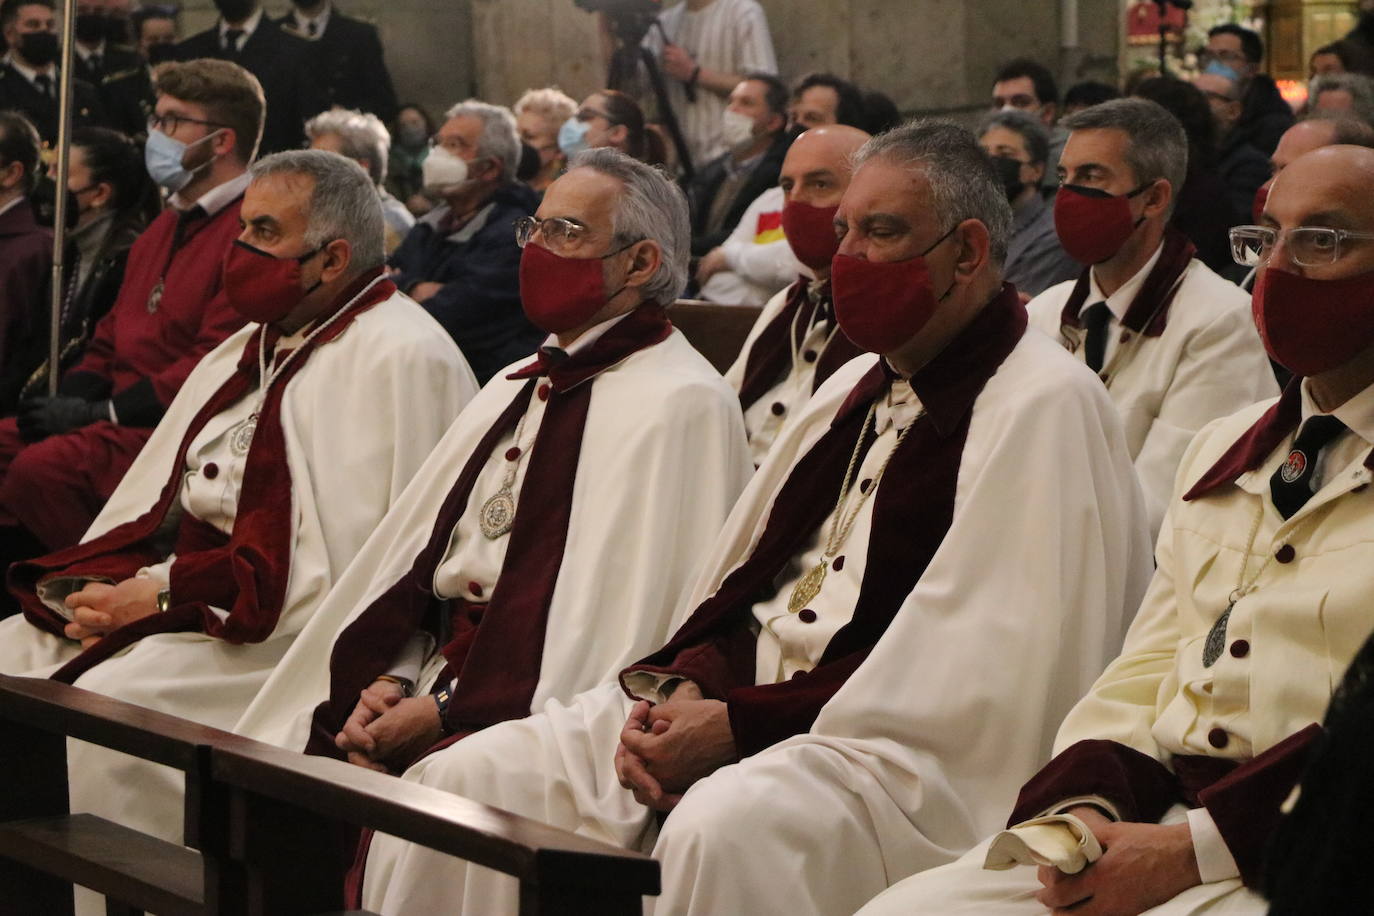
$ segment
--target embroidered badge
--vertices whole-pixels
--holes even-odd
[[[1280,478],[1285,483],[1292,483],[1302,476],[1308,464],[1308,459],[1304,452],[1295,449],[1290,454],[1280,470]]]

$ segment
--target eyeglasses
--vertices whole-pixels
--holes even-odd
[[[154,113],[149,115],[146,123],[149,131],[157,130],[168,135],[175,134],[183,123],[189,123],[218,128],[224,128],[229,125],[216,122],[194,118],[169,112],[169,113],[161,115]]]
[[[1286,241],[1288,253],[1293,262],[1303,267],[1321,267],[1335,263],[1342,255],[1342,244],[1348,240],[1374,240],[1374,233],[1361,232],[1323,227],[1296,227],[1284,230],[1250,225],[1233,227],[1229,233],[1233,259],[1240,265],[1249,267],[1260,266],[1267,262],[1281,239]]]
[[[594,109],[586,108],[578,110],[575,116],[575,120],[585,123],[599,117],[604,119],[613,126],[617,126],[617,122],[608,113]]]
[[[1202,48],[1197,53],[1198,62],[1204,64],[1211,60],[1217,60],[1228,63],[1239,63],[1244,64],[1247,60],[1243,52],[1232,50],[1213,50],[1206,48]]]
[[[515,220],[514,225],[517,245],[522,249],[526,246],[536,231],[540,233],[547,248],[554,252],[579,243],[594,233],[591,228],[583,224],[559,217],[541,219],[531,216],[526,216]]]

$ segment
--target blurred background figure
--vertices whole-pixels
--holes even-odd
[[[110,16],[108,0],[79,0],[76,4],[74,71],[77,77],[95,87],[104,113],[104,124],[133,137],[142,136],[146,131],[145,122],[153,107],[154,99],[150,75],[139,54],[130,45],[109,39],[112,30],[122,32],[130,25]]]
[[[866,117],[863,95],[853,83],[829,73],[812,73],[804,77],[794,85],[788,112],[788,128],[795,130],[803,130],[837,123],[864,129]]]
[[[414,225],[415,217],[402,202],[387,191],[383,183],[387,174],[391,137],[385,126],[376,115],[353,110],[334,109],[321,113],[307,122],[305,128],[310,148],[335,152],[358,163],[370,177],[377,189],[386,227],[385,238],[386,252],[390,254]]]
[[[538,157],[538,169],[524,181],[534,190],[541,193],[565,170],[567,158],[560,150],[559,141],[560,128],[577,112],[577,102],[556,87],[528,90],[519,98],[513,107],[520,139],[524,145],[534,150]]]
[[[664,137],[648,125],[640,105],[630,96],[618,91],[606,90],[589,95],[577,109],[571,118],[564,122],[559,132],[559,148],[564,157],[570,157],[583,149],[608,147],[614,148],[650,165],[663,165],[667,157]]]
[[[1228,189],[1233,223],[1243,223],[1248,220],[1256,190],[1269,179],[1269,160],[1235,130],[1244,109],[1239,83],[1221,74],[1204,72],[1193,80],[1194,86],[1204,94],[1210,108],[1215,132],[1215,165],[1218,173]]]
[[[1332,114],[1345,114],[1374,124],[1374,78],[1357,73],[1331,73],[1317,76],[1311,81],[1309,98],[1311,111]]]
[[[1116,87],[1102,82],[1094,81],[1083,81],[1072,86],[1064,93],[1063,102],[1063,113],[1065,117],[1085,108],[1120,97],[1121,93]]]
[[[1060,156],[1068,133],[1057,125],[1060,114],[1057,83],[1048,68],[1034,60],[1021,58],[1005,63],[995,75],[992,90],[992,107],[996,110],[1018,110],[1040,120],[1049,133],[1049,149],[1046,161],[1046,172],[1041,186],[1049,194],[1058,186],[1057,171]]]
[[[175,47],[179,39],[178,12],[175,6],[146,5],[134,12],[132,19],[135,47],[149,67],[156,65],[175,58]]]
[[[1242,112],[1234,127],[1237,137],[1253,146],[1266,156],[1272,155],[1280,137],[1295,121],[1293,111],[1281,94],[1273,78],[1260,71],[1264,55],[1264,43],[1255,31],[1230,23],[1216,26],[1208,31],[1207,45],[1198,54],[1198,64],[1204,72],[1223,76],[1236,82],[1240,89]]]
[[[410,212],[418,217],[430,211],[435,206],[434,201],[423,193],[423,163],[429,152],[431,139],[435,132],[435,122],[419,104],[408,103],[400,107],[391,131],[392,140],[385,184],[386,188],[393,196],[402,201]]]
[[[275,21],[285,33],[302,39],[312,47],[313,61],[322,93],[320,105],[361,111],[375,115],[385,123],[396,117],[397,98],[384,57],[383,47],[376,26],[344,14],[333,0],[293,0],[292,12]]]
[[[38,181],[40,140],[34,127],[23,116],[11,111],[0,111],[0,416],[14,413],[18,386],[23,384],[20,372],[13,369],[18,363],[24,344],[32,337],[45,314],[42,295],[51,266],[52,232],[37,223],[29,197]]]

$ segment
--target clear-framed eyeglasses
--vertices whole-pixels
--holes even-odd
[[[1374,233],[1324,227],[1296,227],[1284,230],[1254,225],[1232,227],[1229,233],[1233,259],[1240,265],[1250,267],[1261,266],[1268,261],[1281,238],[1285,240],[1289,256],[1295,264],[1305,267],[1320,267],[1332,264],[1341,258],[1349,241],[1374,240]]]
[[[547,248],[556,252],[562,249],[576,244],[592,235],[593,230],[586,225],[560,217],[541,219],[531,216],[526,216],[515,220],[514,225],[517,245],[523,249],[538,230]]]

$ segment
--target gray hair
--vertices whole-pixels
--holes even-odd
[[[1133,173],[1137,186],[1163,179],[1169,181],[1172,191],[1168,216],[1173,210],[1186,178],[1188,165],[1188,139],[1183,127],[1176,117],[1156,102],[1138,96],[1108,101],[1074,113],[1059,123],[1069,131],[1111,129],[1122,131],[1128,140],[1124,155],[1126,163]]]
[[[1336,111],[1313,111],[1302,122],[1315,121],[1331,125],[1333,132],[1332,145],[1351,145],[1374,149],[1374,125],[1349,113]]]
[[[613,218],[613,229],[617,244],[626,245],[645,239],[656,241],[662,250],[661,266],[642,290],[645,299],[667,305],[679,297],[686,288],[690,255],[691,233],[687,201],[682,189],[663,172],[612,148],[587,149],[573,157],[568,169],[589,168],[617,180],[623,187],[616,200]]]
[[[1374,79],[1360,73],[1344,73],[1340,74],[1322,74],[1312,80],[1309,96],[1315,108],[1321,93],[1328,91],[1346,91],[1351,95],[1353,102],[1353,110],[1350,114],[1368,123],[1374,123]]]
[[[989,159],[970,130],[947,121],[925,119],[910,122],[868,140],[854,155],[854,171],[871,160],[882,159],[917,169],[923,174],[929,184],[936,223],[944,230],[971,218],[986,226],[990,239],[990,259],[998,268],[1005,263],[1012,222],[1012,213],[1003,187]]]
[[[368,160],[369,166],[368,171],[374,183],[380,185],[386,177],[391,139],[388,130],[379,118],[371,113],[335,108],[318,114],[305,123],[306,136],[313,141],[322,136],[333,135],[339,138],[342,156],[356,161]]]
[[[992,129],[1001,128],[1012,131],[1023,138],[1032,165],[1046,164],[1049,156],[1049,133],[1041,121],[1020,110],[998,110],[986,116],[979,127],[978,134],[980,138]]]
[[[249,168],[250,179],[258,181],[271,176],[292,175],[307,177],[314,181],[309,204],[304,242],[313,250],[335,239],[346,239],[351,245],[350,276],[383,265],[385,258],[384,245],[385,227],[377,188],[357,163],[336,153],[320,150],[296,150],[276,153],[263,158]]]
[[[446,114],[446,120],[462,117],[477,118],[482,124],[482,131],[477,146],[477,158],[494,158],[501,164],[503,181],[514,182],[521,153],[515,118],[509,109],[473,99],[469,99],[452,107]]]

